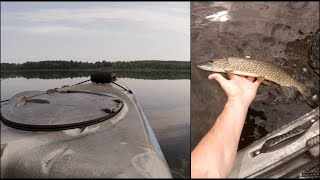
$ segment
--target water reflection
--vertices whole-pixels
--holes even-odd
[[[211,21],[218,21],[223,22],[229,20],[228,11],[221,11],[216,13],[215,13],[211,15],[205,17],[205,18],[210,20]]]
[[[23,77],[29,79],[39,78],[40,79],[57,79],[70,78],[85,77],[89,77],[90,75],[93,71],[77,71],[73,70],[59,71],[44,71],[38,70],[40,71],[1,71],[1,78],[14,78]],[[133,71],[118,70],[114,71],[110,71],[115,73],[117,77],[122,78],[146,79],[190,79],[190,72],[188,71]]]
[[[190,178],[190,80],[143,80],[124,78],[120,79],[132,90],[146,115],[149,120],[165,156],[174,178]]]
[[[187,79],[164,79],[169,77],[161,74],[158,80],[149,79],[118,78],[120,86],[123,83],[132,90],[150,123],[156,136],[173,175],[174,178],[190,178],[190,81],[187,77],[181,76],[181,77]],[[1,79],[1,100],[9,99],[14,95],[23,91],[38,90],[44,91],[50,89],[78,83],[90,78],[88,74],[73,74],[73,72],[66,72],[56,73],[49,75],[42,71],[40,77],[38,72],[31,72],[34,74],[25,74],[26,77],[12,78],[7,78],[17,76],[8,74],[5,79]],[[143,77],[158,78],[144,75],[138,77]],[[125,75],[129,77],[133,75]],[[175,75],[175,77],[179,77],[179,75]],[[173,78],[173,74],[170,76]],[[68,76],[65,78],[61,77]]]
[[[217,58],[230,57],[232,56],[239,57],[251,56],[251,58],[259,59],[280,65],[294,75],[296,79],[304,83],[314,94],[319,94],[319,2],[191,2],[191,101],[191,148],[193,149],[204,135],[212,126],[215,120],[220,113],[226,101],[226,97],[223,91],[217,82],[206,79],[210,73],[197,68],[196,64]],[[291,101],[287,99],[276,84],[269,86],[261,86],[248,114],[247,124],[245,124],[241,138],[239,150],[268,133],[292,121],[312,109],[307,103],[300,101]]]

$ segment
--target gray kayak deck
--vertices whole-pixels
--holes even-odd
[[[120,98],[123,102],[123,107],[117,114],[108,120],[81,128],[76,128],[57,131],[28,131],[16,129],[8,126],[1,122],[1,178],[152,178],[156,177],[163,178],[172,178],[171,174],[163,154],[150,126],[139,105],[133,95],[116,87],[111,84],[99,84],[89,83],[57,89],[60,91],[72,90],[79,91],[91,91],[99,93],[108,93]]]

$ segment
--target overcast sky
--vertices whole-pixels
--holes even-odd
[[[18,62],[50,60],[68,60],[87,61],[91,62],[105,60],[109,61],[128,60],[173,60],[190,61],[190,2],[1,2],[1,62]]]

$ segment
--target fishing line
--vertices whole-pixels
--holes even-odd
[[[116,79],[119,81],[125,86],[130,93],[132,93],[132,91],[128,88],[130,87],[127,87],[125,83],[119,79]]]
[[[111,82],[114,84],[129,92],[131,95],[132,93],[132,91],[123,87],[120,85],[114,82]],[[125,85],[124,82],[123,84]],[[121,81],[120,80],[120,82],[121,82]]]
[[[118,79],[117,80],[121,82],[126,88],[125,88],[122,86],[116,83],[111,79],[113,78],[110,73],[110,77],[105,75],[109,75],[107,73],[95,72],[95,73],[91,75],[91,79],[86,80],[75,84],[73,85],[78,85],[82,84],[91,80],[92,82],[109,83],[111,80],[111,84],[112,83],[118,86],[126,91],[128,91],[131,95],[132,93],[132,91],[124,84],[126,83],[124,83]],[[39,94],[29,97],[27,98],[29,98],[45,94],[49,93],[47,92],[45,93]],[[7,100],[2,100],[1,103],[4,102],[11,100],[9,99],[5,99]]]
[[[90,79],[83,81],[76,84],[73,85],[77,85],[90,81]]]

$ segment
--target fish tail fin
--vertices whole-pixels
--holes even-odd
[[[298,99],[303,100],[304,100],[310,105],[313,107],[314,106],[317,104],[318,96],[311,93],[310,89],[306,87],[303,85],[295,87],[291,86],[281,86],[281,88],[284,93],[289,99],[293,99],[298,100]],[[299,96],[298,93],[298,91],[299,91],[303,97]],[[297,91],[295,90],[299,90]]]

